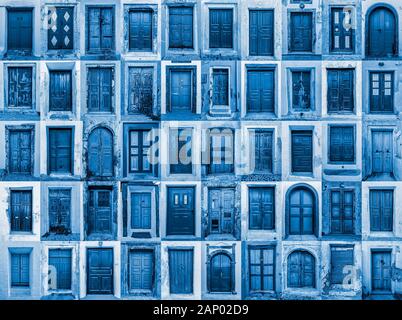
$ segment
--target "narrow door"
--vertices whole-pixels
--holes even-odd
[[[129,49],[135,51],[152,51],[152,18],[153,12],[150,10],[130,10],[129,15]]]
[[[388,292],[392,291],[391,290],[391,252],[387,251],[381,251],[375,252],[375,250],[372,254],[372,291]]]
[[[71,71],[61,70],[54,71],[50,71],[50,78],[49,101],[49,111],[72,111],[72,90],[71,75]]]
[[[380,173],[391,174],[393,171],[393,142],[392,131],[372,131],[372,151],[373,155],[372,160],[372,173],[376,174]]]
[[[30,232],[32,231],[32,190],[12,190],[10,195],[11,199],[10,198],[11,216],[11,231],[15,231]]]
[[[396,41],[396,22],[395,17],[391,10],[381,7],[376,9],[370,14],[369,23],[369,47],[368,54],[371,56],[391,56],[395,54],[397,50]]]
[[[194,235],[195,230],[194,229],[195,225],[194,218],[195,213],[194,208],[194,188],[190,187],[169,187],[168,190],[167,234],[168,235]]]
[[[103,189],[94,189],[90,190],[89,209],[89,228],[88,233],[90,234],[97,233],[101,233],[106,234],[112,232],[112,210],[111,203],[112,199],[112,194],[111,190]]]
[[[104,67],[100,68],[94,67],[88,68],[88,112],[112,112],[113,79],[113,69],[110,67]]]
[[[248,90],[247,97],[247,112],[274,112],[274,70],[249,70],[247,74],[247,86]]]
[[[70,221],[71,199],[71,189],[55,189],[51,188],[53,189],[49,189],[49,232],[64,233],[70,230]]]
[[[131,229],[151,229],[151,193],[148,192],[144,193],[137,192],[131,194]]]
[[[88,141],[88,175],[93,176],[104,177],[108,177],[113,176],[113,136],[111,132],[107,129],[103,128],[97,128],[91,132]]]
[[[291,32],[290,47],[290,51],[297,52],[312,52],[312,36],[313,32],[312,17],[312,13],[296,12],[291,13]]]
[[[235,190],[230,188],[216,188],[212,189],[209,189],[209,234],[233,234],[234,217],[235,209],[234,196],[235,198]]]
[[[129,274],[129,290],[138,290],[151,291],[153,288],[153,281],[154,259],[154,254],[152,250],[134,250],[129,252],[129,267],[130,265]]]
[[[87,249],[87,294],[113,294],[113,249],[111,248],[102,249],[96,248]]]
[[[169,249],[169,276],[170,294],[193,294],[193,249]]]
[[[142,113],[147,115],[152,114],[153,100],[153,67],[129,67],[129,90],[128,113]]]
[[[52,289],[61,290],[71,290],[72,270],[72,264],[71,266],[72,258],[72,249],[49,249],[49,266],[51,266],[55,269],[50,269],[50,272],[55,272],[55,283],[51,282]],[[53,277],[50,278],[54,279]]]
[[[292,172],[312,172],[312,160],[313,156],[312,135],[312,131],[293,131],[292,134],[292,150],[291,148],[292,156]]]
[[[171,102],[171,111],[191,111],[192,102],[192,96],[191,92],[192,86],[191,87],[192,81],[192,72],[189,70],[176,70],[171,72],[171,98],[170,96]]]
[[[254,136],[254,156],[255,154],[254,163],[254,172],[263,173],[272,173],[273,147],[273,135],[272,131],[256,130]]]
[[[32,9],[28,9],[26,10],[10,10],[8,13],[8,50],[32,50],[32,34],[33,36],[32,27]]]
[[[291,192],[290,197],[289,228],[289,232],[292,236],[292,234],[297,235],[314,234],[314,207],[315,203],[314,196],[311,191],[304,188],[297,188]]]
[[[275,229],[275,222],[274,193],[275,191],[273,187],[254,187],[249,189],[249,229],[256,230],[271,230]]]
[[[50,173],[72,173],[72,129],[58,129],[49,129],[49,158],[48,169]]]
[[[10,131],[9,138],[9,173],[15,173],[30,174],[31,172],[31,135],[31,130],[14,130]]]
[[[232,274],[231,276],[232,271],[231,258],[226,254],[220,253],[214,255],[211,260],[210,273],[211,271],[210,288],[211,292],[230,292],[232,289]]]
[[[250,34],[249,39],[249,47],[250,55],[257,56],[266,56],[273,55],[274,25],[274,10],[250,10],[249,15],[250,22],[249,30]]]

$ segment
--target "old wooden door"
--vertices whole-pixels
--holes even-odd
[[[170,79],[171,83],[171,91],[170,95],[171,111],[191,111],[192,103],[192,70],[172,70]]]
[[[93,176],[104,177],[108,177],[113,176],[113,136],[109,129],[103,128],[97,128],[91,132],[88,141],[88,175]]]
[[[309,252],[305,251],[294,251],[289,255],[288,260],[288,287],[294,287],[298,288],[307,287],[315,287],[315,259]]]
[[[235,190],[232,188],[213,188],[209,190],[209,234],[233,234],[234,230],[235,201]]]
[[[31,140],[31,130],[11,130],[9,137],[9,173],[15,173],[30,174],[32,169],[31,162],[31,155],[32,151],[31,149],[32,145]]]
[[[154,254],[152,250],[132,250],[129,254],[129,267],[130,265],[129,274],[129,290],[137,290],[152,291],[153,287],[153,281],[154,273],[153,275],[154,265]]]
[[[193,48],[193,7],[183,7],[169,7],[169,48],[175,48],[180,49],[189,48]]]
[[[368,39],[368,55],[381,57],[388,56],[394,56],[397,52],[397,45],[396,36],[397,32],[396,27],[396,21],[395,17],[393,13],[390,9],[383,7],[379,7],[370,13],[369,19],[368,32],[369,32]]]
[[[91,248],[87,250],[87,294],[113,294],[113,248]]]
[[[275,191],[273,187],[254,187],[249,189],[249,229],[258,230],[271,230],[275,229],[275,210],[274,205]]]
[[[72,111],[72,76],[70,70],[53,70],[49,72],[50,76],[49,101],[49,111]]]
[[[292,141],[291,139],[292,146],[291,144],[292,162],[292,172],[313,172],[312,163],[313,158],[312,131],[293,131],[291,135]]]
[[[128,109],[128,113],[142,113],[147,115],[152,114],[153,100],[153,67],[129,67],[129,94]]]
[[[249,33],[250,31],[249,40],[249,49],[250,55],[257,56],[268,56],[273,55],[274,41],[274,10],[249,10]]]
[[[233,9],[209,9],[209,48],[233,48]]]
[[[89,192],[89,228],[88,233],[90,234],[97,233],[110,234],[112,231],[112,191],[108,189],[91,189]]]
[[[169,276],[170,294],[193,294],[193,249],[169,249]]]
[[[372,291],[388,292],[392,291],[391,290],[391,251],[372,251]]]
[[[7,35],[8,43],[8,50],[21,50],[28,51],[32,50],[32,39],[33,35],[32,28],[32,9],[13,9],[8,11],[8,37]]]
[[[194,197],[194,187],[169,187],[168,190],[167,227],[167,235],[194,235],[195,220]]]
[[[70,230],[71,208],[71,189],[53,189],[49,189],[49,231],[58,233],[58,232],[62,233]]]
[[[392,131],[382,131],[372,131],[372,173],[376,174],[380,173],[391,174],[393,171],[393,140]]]
[[[129,49],[135,51],[152,51],[152,26],[153,22],[152,20],[153,10],[129,10]]]
[[[312,34],[313,36],[313,21],[312,17],[313,17],[311,12],[292,12],[291,15],[291,35],[289,47],[291,52],[312,52],[313,46],[312,48],[313,39]]]
[[[211,259],[210,264],[210,292],[230,292],[232,289],[232,263],[231,259],[227,254],[223,253],[219,253],[214,255]]]
[[[299,187],[291,191],[290,195],[289,204],[289,234],[293,235],[297,235],[314,234],[314,221],[315,199],[314,194],[309,190],[303,187]]]
[[[274,70],[248,70],[247,75],[247,112],[274,112]]]
[[[139,192],[131,193],[131,229],[151,229],[151,193],[147,192],[139,193]]]
[[[11,220],[11,231],[15,231],[32,232],[32,190],[12,190],[10,195],[11,199],[10,198]]]
[[[72,274],[72,249],[49,249],[49,266],[53,266],[55,268],[56,276],[56,283],[52,283],[56,287],[53,289],[62,290],[71,290]]]
[[[48,171],[51,173],[72,173],[73,169],[72,168],[72,129],[64,129],[58,128],[56,129],[49,129],[49,151],[48,149],[49,154]]]
[[[254,172],[261,173],[272,173],[273,161],[273,132],[265,130],[256,130],[254,134]]]

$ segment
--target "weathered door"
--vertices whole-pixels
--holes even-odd
[[[30,253],[11,253],[11,287],[29,287],[30,283]]]
[[[49,129],[49,158],[48,169],[50,173],[72,173],[72,129],[57,129]]]
[[[247,73],[247,112],[274,112],[274,70],[249,70]]]
[[[292,139],[292,150],[291,148],[292,156],[292,172],[313,172],[312,163],[313,158],[312,131],[295,131],[291,133]]]
[[[170,294],[193,294],[193,249],[169,249],[169,276]]]
[[[249,13],[249,34],[249,49],[250,55],[255,56],[268,56],[273,55],[274,39],[274,10],[250,10]]]
[[[274,202],[275,192],[274,188],[270,187],[254,187],[249,189],[249,229],[258,230],[271,230],[275,229],[275,213]]]
[[[188,128],[180,128],[176,129],[170,129],[170,146],[169,155],[170,169],[170,173],[177,174],[192,174],[192,130]]]
[[[169,187],[168,190],[167,227],[167,235],[194,235],[195,220],[194,197],[194,188],[190,187]]]
[[[170,95],[171,111],[191,111],[192,103],[192,74],[191,70],[172,70],[170,79],[171,83],[171,91]]]
[[[297,52],[312,52],[312,38],[313,32],[312,17],[312,13],[308,12],[304,13],[305,12],[292,12],[291,15],[291,26],[290,51]]]
[[[290,195],[289,204],[290,205],[289,212],[289,235],[297,235],[314,234],[314,219],[315,201],[313,193],[309,190],[301,187],[293,190]]]
[[[8,37],[7,35],[8,43],[8,50],[23,50],[28,51],[32,50],[32,38],[33,34],[32,30],[32,9],[14,9],[8,11]]]
[[[233,48],[233,9],[210,9],[209,12],[209,48]]]
[[[380,173],[391,174],[393,171],[393,140],[392,131],[372,131],[372,173]]]
[[[50,71],[50,78],[49,101],[49,111],[72,111],[72,90],[71,75],[71,71],[61,70],[55,71]]]
[[[391,251],[372,251],[372,291],[388,292],[392,291],[391,290]]]
[[[315,287],[315,259],[309,252],[305,251],[295,251],[289,255],[288,260],[288,287],[295,287],[299,288],[306,287]]]
[[[341,188],[343,189],[334,189],[330,191],[331,203],[330,201],[331,221],[331,233],[336,234],[354,234],[354,207],[355,197],[354,190],[350,190]]]
[[[351,10],[346,7],[332,7],[331,10],[331,52],[353,52],[355,43],[355,36],[354,29],[351,24],[352,24],[352,14]]]
[[[113,78],[113,69],[109,67],[95,68],[88,68],[88,108],[89,112],[112,112]]]
[[[49,249],[49,268],[51,265],[54,269],[48,270],[51,272],[56,272],[55,277],[56,278],[50,277],[51,279],[55,279],[55,283],[51,283],[52,286],[56,286],[51,289],[64,290],[71,290],[72,270],[72,253],[71,249]]]
[[[327,72],[328,74],[328,88],[327,92],[328,112],[354,112],[354,69],[331,69]]]
[[[32,91],[33,67],[8,67],[8,74],[9,77],[8,82],[8,108],[32,108],[33,96]]]
[[[62,233],[70,230],[71,208],[71,189],[55,189],[51,188],[53,189],[49,189],[49,232],[58,232]]]
[[[153,10],[129,10],[129,49],[135,51],[152,51],[152,20]]]
[[[31,164],[31,146],[32,148],[31,139],[31,130],[13,130],[9,132],[9,173],[15,173],[30,174],[32,169]]]
[[[292,71],[292,108],[297,111],[307,111],[311,109],[311,71]]]
[[[113,294],[113,248],[92,248],[87,250],[87,294]]]
[[[209,190],[209,234],[233,234],[234,230],[235,201],[235,190],[231,188],[214,188]]]
[[[144,193],[136,192],[131,194],[131,229],[151,229],[151,193],[148,192]]]
[[[272,173],[273,151],[273,135],[272,131],[256,130],[254,133],[254,172],[263,173]]]
[[[178,48],[182,49],[187,48],[193,48],[193,7],[169,7],[169,48]]]
[[[213,89],[212,95],[213,105],[216,106],[227,106],[229,103],[229,70],[227,69],[214,69],[213,72]]]
[[[395,17],[393,13],[390,9],[383,7],[379,7],[370,13],[369,22],[368,51],[368,55],[373,56],[381,57],[388,56],[394,56],[397,52],[397,45],[396,36],[397,32],[396,27],[396,21]]]
[[[114,15],[113,8],[109,7],[88,7],[88,26],[87,49],[90,51],[96,52],[99,51],[109,51],[114,49]]]
[[[393,208],[394,204],[393,197],[393,190],[382,189],[370,190],[370,231],[387,231],[389,232],[393,230]]]
[[[375,113],[392,113],[394,109],[394,92],[393,94],[394,87],[393,81],[394,76],[393,72],[370,72],[370,112]]]
[[[346,163],[353,163],[355,159],[354,144],[354,126],[330,126],[330,152],[329,157],[331,162]]]
[[[273,247],[261,246],[257,246],[253,247],[249,247],[249,290],[257,292],[266,291],[273,291],[275,288],[275,250]]]
[[[153,287],[153,282],[154,272],[153,274],[154,266],[154,254],[152,250],[132,250],[129,254],[129,290],[139,290],[152,291]]]
[[[48,11],[49,15],[48,42],[48,50],[69,50],[73,49],[74,31],[74,7],[54,7]]]
[[[142,113],[147,115],[152,114],[153,100],[153,75],[154,69],[151,67],[129,67],[129,90],[128,113]]]
[[[113,176],[113,136],[109,129],[103,128],[97,128],[91,132],[88,141],[88,175],[93,176],[104,177],[108,177]]]
[[[112,204],[111,206],[112,198],[112,191],[107,189],[92,189],[89,193],[89,226],[88,234],[98,233],[109,234],[112,232]]]
[[[11,231],[15,231],[32,232],[32,190],[12,190],[10,195],[11,199],[10,198],[11,218]]]
[[[232,289],[232,262],[230,257],[226,254],[222,253],[219,253],[214,255],[211,259],[210,266],[210,292],[230,292]]]

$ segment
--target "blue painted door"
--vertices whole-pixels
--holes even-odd
[[[249,10],[249,51],[251,56],[272,56],[274,53],[274,10]]]
[[[87,294],[113,294],[113,248],[92,248],[87,250]]]
[[[312,52],[313,46],[312,47],[313,39],[313,23],[312,18],[313,16],[311,12],[292,12],[291,15],[290,45],[289,47],[291,52]]]
[[[355,36],[354,29],[352,25],[352,18],[353,11],[349,10],[345,7],[341,8],[331,8],[331,52],[346,52],[350,53],[354,51]]]
[[[107,7],[88,7],[88,18],[87,51],[93,52],[110,51],[114,49],[114,15],[113,8]]]
[[[170,85],[171,89],[170,94],[170,105],[171,111],[177,111],[175,112],[186,111],[192,111],[192,70],[171,70],[170,75]]]
[[[171,129],[170,134],[170,153],[169,157],[170,165],[170,173],[175,174],[192,174],[192,130],[187,128],[180,128],[178,129]]]
[[[235,190],[231,188],[210,188],[209,191],[209,234],[233,234],[234,230],[235,203]]]
[[[168,253],[169,255],[169,278],[170,294],[193,294],[193,249],[169,249]]]
[[[49,249],[49,266],[53,266],[55,270],[50,270],[56,272],[56,283],[52,283],[52,289],[63,290],[71,290],[72,270],[72,253],[71,249]]]
[[[193,48],[193,7],[169,7],[169,48],[182,49],[189,49]]]
[[[167,235],[195,235],[195,215],[194,192],[194,187],[168,187],[168,198],[167,221]]]
[[[328,112],[348,112],[350,113],[354,111],[354,69],[328,69],[327,73],[328,77],[328,88],[327,92]]]
[[[94,68],[88,68],[88,112],[112,112],[113,80],[113,68],[107,67],[99,67]]]
[[[354,266],[354,253],[353,246],[331,246],[331,284],[344,284],[345,281],[348,281],[350,285],[351,280],[349,276],[350,268]]]
[[[72,129],[62,129],[58,128],[56,129],[49,129],[49,134],[48,138],[49,150],[48,149],[49,154],[48,171],[51,173],[72,173]]]
[[[315,288],[315,258],[311,254],[306,251],[295,251],[289,255],[288,260],[288,287],[300,288],[306,287]]]
[[[274,70],[248,70],[247,75],[247,112],[274,112]]]
[[[260,130],[256,130],[254,133],[254,173],[272,173],[273,161],[273,135],[272,131]]]
[[[208,172],[211,174],[234,173],[234,138],[233,131],[229,130],[222,130],[219,132],[214,130],[210,132],[210,163],[208,167]]]
[[[152,167],[149,158],[149,152],[151,145],[152,140],[151,139],[152,135],[151,130],[131,130],[129,140],[130,147],[129,154],[129,172],[136,173],[147,173],[152,171]]]
[[[49,17],[48,40],[48,50],[73,50],[74,34],[74,7],[54,7],[48,11]]]
[[[397,26],[396,19],[394,13],[390,9],[383,7],[379,7],[374,10],[370,13],[368,25],[368,56],[384,57],[396,55],[398,50],[396,37],[397,33]]]
[[[291,135],[292,143],[291,147],[292,157],[292,172],[296,173],[299,172],[313,172],[312,163],[313,154],[312,135],[312,131],[292,131]]]
[[[153,35],[152,24],[153,23],[152,19],[153,11],[151,10],[129,10],[129,49],[133,51],[152,51],[153,47],[152,40]]]
[[[88,234],[110,234],[112,231],[112,191],[108,189],[91,189],[89,192],[89,227]]]
[[[8,37],[7,35],[8,43],[7,41],[8,50],[15,50],[32,51],[32,43],[33,31],[32,27],[33,23],[32,16],[32,9],[9,9],[8,12]]]
[[[31,161],[32,152],[31,147],[32,147],[31,136],[32,133],[31,130],[10,130],[9,133],[9,173],[27,174],[31,174],[32,170]]]
[[[49,191],[49,231],[57,233],[66,233],[71,231],[70,227],[71,215],[71,189],[58,189],[50,188]]]
[[[151,193],[142,193],[136,192],[131,194],[131,229],[151,229]]]
[[[254,230],[271,230],[275,229],[275,191],[273,187],[254,187],[249,189],[249,229]]]
[[[273,291],[275,287],[275,252],[274,248],[270,247],[262,246],[249,247],[249,290],[252,292]]]
[[[9,67],[8,70],[8,108],[27,108],[31,109],[33,104],[32,88],[33,74],[32,67]]]
[[[292,71],[292,108],[296,111],[307,111],[311,109],[311,71]]]
[[[393,72],[370,72],[370,112],[375,113],[392,113],[394,110],[394,83],[394,76]]]
[[[289,204],[290,205],[289,212],[289,235],[301,235],[314,234],[314,222],[315,199],[313,193],[309,190],[301,187],[293,190],[290,195]]]
[[[392,272],[391,261],[391,251],[372,251],[372,260],[371,264],[372,272],[372,290],[375,292],[382,292],[387,293],[391,291],[391,276]]]
[[[108,177],[113,176],[113,136],[110,130],[103,128],[97,128],[91,132],[88,141],[88,175],[91,176],[104,177]]]
[[[11,253],[11,287],[30,287],[30,253]]]
[[[12,190],[10,195],[11,223],[11,232],[15,231],[30,232],[32,231],[32,190]]]
[[[133,291],[152,291],[153,287],[154,279],[154,252],[151,250],[145,250],[131,250],[129,253],[129,289]]]
[[[72,74],[70,70],[52,70],[48,73],[50,74],[49,95],[49,111],[72,111]]]
[[[229,70],[227,69],[214,69],[213,72],[213,91],[212,95],[213,105],[216,106],[227,106],[229,103]]]
[[[354,126],[331,126],[330,129],[330,146],[329,159],[331,162],[346,163],[352,163],[355,161],[354,142]]]
[[[232,260],[227,254],[221,253],[217,253],[211,258],[210,265],[210,292],[231,292],[233,288],[232,273]]]
[[[129,90],[128,113],[142,113],[148,115],[152,115],[153,101],[153,75],[154,71],[153,67],[129,67]]]
[[[209,48],[233,48],[233,9],[209,9]]]
[[[393,131],[372,131],[372,174],[392,174],[393,170]]]
[[[353,190],[341,189],[335,189],[330,191],[331,203],[330,202],[331,210],[331,233],[336,234],[354,234],[354,200],[355,196]]]
[[[376,190],[370,190],[370,231],[393,231],[393,208],[394,204],[393,197],[393,190],[383,190],[380,189]]]

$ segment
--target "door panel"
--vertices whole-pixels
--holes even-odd
[[[209,9],[209,16],[209,48],[233,48],[233,9]]]
[[[170,95],[171,102],[171,111],[191,111],[192,103],[192,70],[184,70],[180,71],[176,70],[171,72],[171,91]]]
[[[49,232],[65,232],[70,230],[70,223],[71,201],[71,190],[63,189],[49,189]]]
[[[62,290],[71,290],[72,272],[72,253],[71,249],[49,249],[49,266],[53,266],[56,270],[56,287],[53,289]]]
[[[130,10],[129,15],[129,46],[130,50],[147,51],[152,51],[152,16],[153,12],[150,10]]]
[[[370,15],[369,20],[369,44],[368,53],[370,56],[374,56],[383,57],[396,55],[395,54],[397,50],[396,33],[396,20],[394,15],[391,10],[383,7],[379,7],[373,11]]]
[[[48,167],[50,173],[72,173],[72,129],[49,129],[49,165],[49,169]]]
[[[33,102],[33,96],[32,92],[33,88],[33,67],[9,67],[8,70],[8,108],[32,108]]]
[[[108,177],[113,176],[113,136],[111,132],[107,129],[103,128],[97,128],[91,132],[88,141],[88,175],[93,176],[97,176]]]
[[[377,173],[381,173],[392,174],[393,170],[393,142],[392,131],[372,131],[372,150],[373,154],[372,161],[372,173],[376,174]]]
[[[31,164],[31,130],[11,130],[9,137],[9,173],[17,173],[30,174],[32,169]]]
[[[129,252],[129,268],[130,266],[129,275],[129,286],[130,290],[145,290],[150,291],[153,289],[154,255],[153,250],[134,250]]]
[[[112,233],[112,191],[107,189],[94,189],[89,191],[89,198],[89,228],[88,233],[91,234],[95,233],[108,234]]]
[[[193,294],[193,249],[169,249],[169,274],[170,294]]]
[[[167,235],[195,235],[195,224],[194,193],[194,188],[190,187],[169,187],[168,190],[167,227]]]
[[[193,7],[170,7],[169,10],[169,48],[193,48]]]
[[[310,190],[303,188],[297,188],[291,192],[289,202],[290,207],[289,212],[289,234],[297,234],[301,235],[306,234],[314,234],[314,221],[315,199],[313,194]]]
[[[234,199],[235,195],[235,190],[230,188],[223,188],[219,189],[209,189],[209,222],[210,228],[209,233],[224,234],[233,234],[234,219],[235,209],[235,203]]]
[[[291,13],[291,34],[290,47],[291,51],[296,52],[312,52],[312,36],[313,32],[312,17],[312,13]]]
[[[151,193],[131,193],[131,229],[151,229]]]
[[[219,253],[214,255],[211,259],[210,266],[210,292],[230,292],[232,289],[232,263],[231,259],[227,254]]]
[[[247,73],[247,112],[274,112],[274,70],[249,70]]]
[[[10,195],[11,223],[11,231],[15,231],[30,232],[32,231],[32,190],[12,190]]]
[[[69,50],[73,49],[74,31],[74,11],[73,7],[56,7],[56,14],[55,19],[52,13],[53,11],[49,9],[50,21],[50,27],[48,30],[48,50]]]
[[[372,290],[374,291],[387,292],[391,292],[391,252],[385,251],[383,252],[379,251],[377,252],[372,252]]]
[[[9,10],[8,13],[8,50],[32,50],[32,38],[33,34],[32,29],[32,10]]]
[[[113,294],[113,249],[109,248],[105,249],[87,249],[87,294]]]
[[[249,229],[266,230],[271,230],[275,228],[274,203],[274,188],[269,187],[263,188],[256,187],[249,189],[249,207],[250,213],[249,220]]]
[[[250,10],[249,15],[250,23],[249,30],[250,34],[249,39],[250,55],[255,55],[264,56],[273,55],[274,25],[274,15],[273,10]]]
[[[292,134],[292,172],[312,172],[312,159],[313,155],[312,136],[312,131],[293,131]]]
[[[128,113],[137,113],[152,114],[153,100],[153,67],[129,67],[129,90]]]
[[[72,82],[71,71],[61,70],[63,71],[50,71],[49,107],[50,111],[72,111]]]

